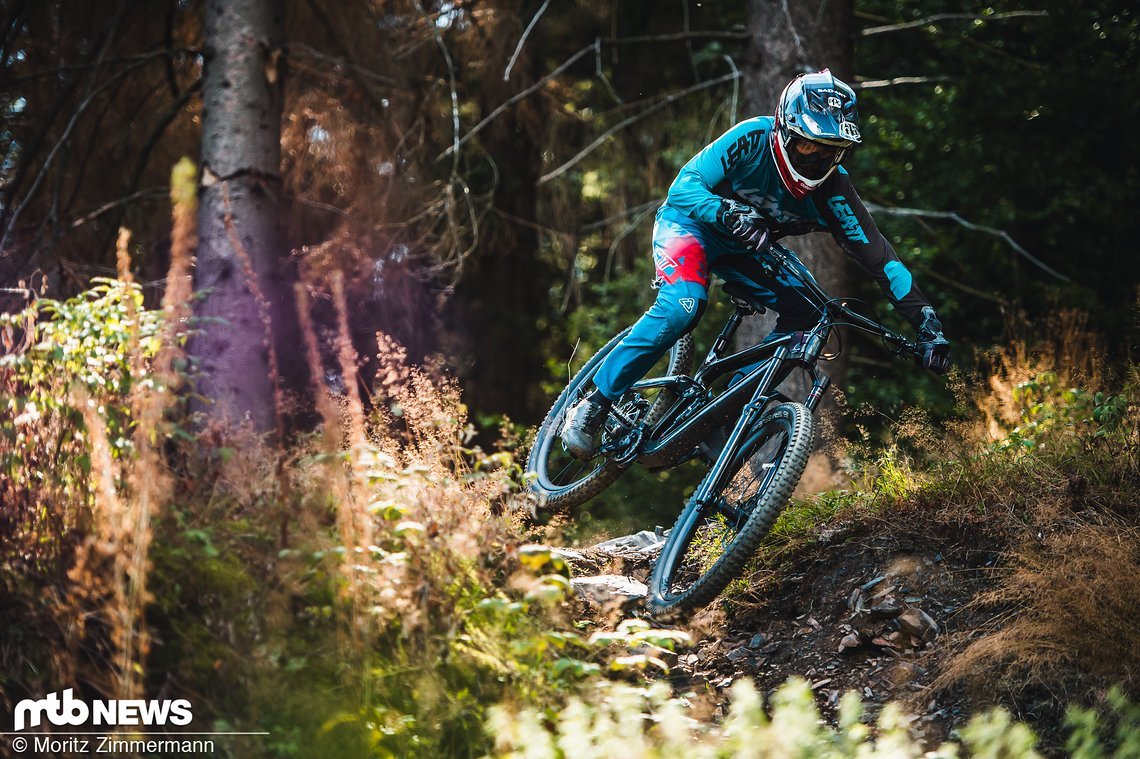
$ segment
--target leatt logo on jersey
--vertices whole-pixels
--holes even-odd
[[[868,244],[868,239],[857,218],[843,195],[829,197],[828,205],[834,213],[848,240],[861,243]]]
[[[726,174],[737,164],[742,157],[756,150],[763,138],[765,133],[761,130],[756,130],[741,136],[726,152],[721,158],[722,165]]]

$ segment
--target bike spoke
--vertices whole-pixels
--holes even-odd
[[[720,514],[709,515],[694,529],[692,537],[682,560],[673,575],[670,590],[674,593],[682,593],[698,581],[717,561],[736,538],[740,526]]]
[[[717,507],[717,512],[723,516],[729,524],[733,525],[734,529],[739,529],[747,519],[749,512],[734,505],[723,501],[719,501]]]
[[[563,477],[577,462],[572,461],[567,463],[564,467],[551,478],[553,482],[558,483],[563,481]],[[576,474],[581,471],[580,467],[575,473]]]
[[[602,362],[629,332],[628,328],[605,344],[572,378],[539,429],[527,462],[527,472],[532,478],[528,488],[537,495],[544,508],[559,509],[575,506],[596,495],[621,475],[636,456],[644,430],[651,430],[667,414],[672,413],[680,384],[672,378],[687,375],[693,359],[691,338],[686,334],[649,373],[654,377],[670,378],[657,386],[629,391],[613,405],[596,455],[585,463],[572,458],[563,448],[559,439],[567,414],[583,398]]]
[[[586,473],[594,469],[590,461],[582,461],[566,455],[567,460],[556,473],[553,474],[550,479],[556,484],[568,484],[580,479]]]
[[[721,557],[735,550],[735,544],[775,479],[791,443],[789,430],[768,427],[756,433],[756,444],[744,443],[743,460],[737,459],[726,484],[720,488],[718,495],[704,509],[703,514],[690,529],[689,535],[671,562],[668,575],[666,597],[684,596],[714,569]]]

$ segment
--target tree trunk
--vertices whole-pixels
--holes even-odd
[[[796,74],[828,68],[841,79],[850,82],[852,77],[854,23],[852,0],[753,0],[748,29],[749,36],[742,68],[744,75],[744,101],[746,112],[751,115],[772,114],[783,88]],[[836,297],[851,293],[849,262],[828,233],[818,233],[788,241],[825,291]],[[737,336],[742,346],[754,344],[771,330],[775,320],[774,315],[766,314],[745,322]],[[825,367],[837,386],[842,386],[848,363],[845,354]]]
[[[247,420],[260,432],[275,427],[273,380],[270,375],[269,349],[272,337],[266,333],[263,310],[278,324],[285,324],[282,253],[278,227],[278,202],[282,100],[279,44],[283,27],[282,5],[274,0],[210,0],[206,2],[202,140],[202,184],[200,195],[197,289],[206,294],[198,309],[206,334],[196,340],[191,352],[202,360],[198,393],[214,401],[204,409],[213,418],[234,424]],[[265,295],[259,310],[257,293]]]
[[[838,77],[850,83],[852,74],[854,22],[852,0],[753,0],[748,27],[749,37],[742,67],[744,74],[744,102],[749,114],[772,114],[784,86],[797,74],[828,68]],[[794,249],[825,291],[834,296],[841,296],[851,292],[847,258],[828,234],[818,233],[790,240],[790,247]],[[816,454],[801,480],[800,489],[815,492],[835,487],[841,481],[829,456]],[[771,313],[745,321],[736,338],[741,347],[754,344],[771,331],[776,318]],[[832,394],[827,394],[818,420],[822,425],[820,445],[828,449],[842,420]],[[825,366],[837,389],[843,386],[847,368],[847,355],[843,354]],[[805,397],[810,383],[804,376],[793,376],[783,386],[791,397]]]

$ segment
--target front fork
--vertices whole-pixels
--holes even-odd
[[[748,404],[744,408],[709,472],[695,491],[693,498],[703,510],[713,494],[719,493],[725,484],[724,480],[730,464],[738,453],[746,434],[760,417],[772,396],[768,391],[771,382],[791,351],[787,345],[779,347],[769,360]],[[815,362],[822,344],[814,333],[809,334],[803,345],[804,357],[813,380],[812,386],[804,402],[809,411],[814,413],[830,384],[830,378],[816,366]]]
[[[814,413],[831,382],[830,378],[816,367],[812,366],[813,386],[809,392],[804,404],[810,411]]]

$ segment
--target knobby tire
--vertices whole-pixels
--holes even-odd
[[[574,376],[558,397],[539,428],[529,454],[527,470],[530,480],[530,489],[540,499],[540,508],[551,511],[571,509],[595,496],[619,478],[626,469],[610,459],[595,456],[593,469],[577,480],[560,485],[551,481],[546,469],[552,446],[561,446],[559,435],[566,411],[582,396],[584,390],[589,387],[602,362],[632,328],[627,328],[614,337],[594,354]],[[691,336],[687,333],[670,349],[668,375],[686,374],[691,370],[694,354]],[[675,399],[675,394],[665,387],[659,393],[646,413],[643,425],[648,428],[660,421]]]
[[[694,570],[690,564],[700,559],[694,556],[702,547],[694,544],[694,538],[702,529],[715,530],[709,523],[714,511],[712,506],[698,504],[691,499],[670,532],[651,575],[647,605],[651,615],[665,620],[682,617],[708,604],[734,579],[739,576],[782,511],[803,473],[814,444],[815,428],[811,412],[801,403],[784,403],[767,411],[756,424],[726,475],[726,484],[722,491],[710,494],[709,503],[714,504],[735,481],[736,476],[755,454],[763,450],[764,444],[786,434],[773,475],[766,475],[758,491],[746,498],[747,519],[712,566],[705,570]],[[700,576],[685,588],[675,589],[679,577],[700,571]]]

